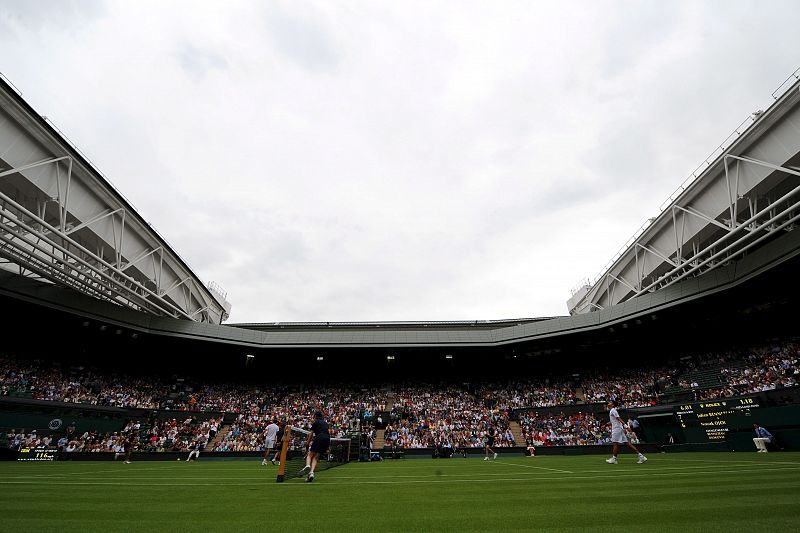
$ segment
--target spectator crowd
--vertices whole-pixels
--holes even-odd
[[[129,438],[134,451],[154,452],[175,451],[181,452],[186,451],[196,444],[203,446],[216,435],[221,420],[212,418],[200,421],[190,416],[184,420],[170,419],[154,419],[143,423],[138,420],[128,422],[120,432],[102,432],[95,430],[88,430],[81,433],[76,432],[74,425],[70,425],[58,439],[50,435],[37,435],[37,430],[30,431],[11,429],[6,433],[7,446],[13,449],[43,447],[52,446],[67,452],[111,452],[122,453],[124,439]]]
[[[0,395],[85,405],[174,411],[178,416],[162,414],[143,423],[132,421],[119,433],[87,432],[62,436],[55,444],[49,435],[37,435],[35,431],[6,430],[5,435],[9,447],[45,443],[76,451],[116,451],[124,437],[134,436],[136,451],[184,451],[196,445],[217,451],[263,451],[265,427],[273,420],[299,427],[308,427],[315,411],[322,411],[330,425],[332,436],[342,436],[366,420],[384,429],[385,444],[397,448],[480,448],[491,431],[498,447],[522,445],[516,442],[509,425],[515,410],[527,444],[538,446],[607,443],[609,438],[607,425],[590,414],[545,414],[538,409],[615,401],[628,408],[655,405],[663,400],[665,391],[684,391],[698,399],[725,398],[796,386],[800,380],[799,345],[794,340],[735,351],[718,352],[682,358],[678,362],[634,370],[596,371],[582,380],[577,373],[566,379],[518,379],[500,383],[484,383],[479,386],[417,383],[370,386],[343,384],[320,386],[244,386],[229,384],[191,384],[178,380],[122,376],[79,367],[62,368],[37,362],[0,356]],[[702,386],[697,382],[703,372],[713,385]],[[227,413],[228,424],[223,426],[222,413]]]
[[[527,446],[553,446],[609,444],[611,435],[608,419],[602,420],[589,413],[578,413],[567,416],[563,413],[553,414],[540,414],[534,411],[519,413],[519,423]]]
[[[455,449],[481,447],[490,430],[495,433],[495,445],[501,447],[514,445],[514,439],[509,426],[509,412],[488,404],[479,394],[472,394],[468,391],[452,385],[417,385],[401,387],[394,395],[394,413],[384,433],[386,444],[396,448],[431,448],[438,447]]]

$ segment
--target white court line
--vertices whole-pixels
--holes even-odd
[[[26,477],[41,477],[45,478],[54,477],[68,477],[78,475],[99,474],[104,475],[108,474],[112,475],[124,472],[177,472],[182,468],[196,468],[187,466],[179,467],[174,465],[159,467],[149,467],[141,468],[133,465],[152,464],[152,462],[142,462],[130,464],[111,469],[84,471],[75,472],[71,471],[54,472],[45,474],[40,473],[32,474],[26,474]],[[220,471],[229,472],[233,471],[250,472],[259,471],[269,473],[271,470],[277,474],[277,467],[265,468],[243,468],[239,469],[233,468],[223,468],[213,471]],[[21,475],[25,471],[21,469],[16,469],[13,471],[6,471],[11,475]]]
[[[129,466],[119,462],[113,466],[108,464],[98,464],[102,469],[76,472],[64,471],[21,475],[25,471],[20,467],[5,471],[11,475],[3,477],[12,478],[24,477],[26,479],[35,478],[45,480],[57,478],[96,474],[102,476],[115,477],[142,472],[178,472],[195,466],[189,466],[183,461],[178,465],[166,461],[154,463],[150,462],[138,461]],[[728,466],[743,465],[800,465],[800,462],[783,461],[731,460],[718,461],[705,459],[685,459],[659,455],[657,459],[649,461],[651,466],[682,462],[698,462],[707,465],[724,465]],[[213,471],[226,473],[235,472],[263,472],[264,478],[269,480],[278,469],[251,465],[234,467],[228,463],[217,461],[198,463],[192,465],[203,465],[199,468],[209,468]],[[395,465],[390,463],[379,466],[382,470],[429,471],[434,468],[439,469],[461,469],[465,464],[410,465],[406,463]],[[565,470],[504,461],[491,461],[507,467],[519,466],[525,468],[551,471],[568,474],[575,474],[575,472]],[[664,466],[670,470],[704,468],[707,466],[684,466],[676,465],[672,467]],[[609,470],[604,468],[603,470],[581,470],[580,473],[601,473]],[[352,476],[347,479],[363,479],[374,476]],[[405,476],[385,473],[394,477],[421,477],[419,476]],[[55,467],[67,467],[64,463],[55,463]],[[14,465],[27,467],[32,465],[20,465],[14,462]],[[475,475],[470,473],[463,475]]]
[[[67,477],[76,475],[97,474],[108,474],[115,473],[121,471],[121,469],[117,469],[113,470],[94,470],[90,471],[74,472],[70,471],[57,473],[57,472],[46,474],[30,474],[30,477],[56,477],[54,476],[63,477]],[[143,470],[135,470],[138,471],[144,471]],[[159,470],[157,469],[151,469],[154,470]]]
[[[685,462],[698,462],[724,464],[781,464],[798,465],[800,462],[796,461],[769,461],[747,460],[741,460],[735,459],[727,461],[696,459],[667,458],[666,461]]]
[[[495,460],[494,462],[501,464],[520,467],[545,470],[557,472],[570,474],[574,474],[574,472],[566,470],[549,468],[538,466],[522,464],[514,463],[508,463],[503,461],[499,461]]]
[[[428,480],[405,480],[361,481],[349,482],[323,481],[315,486],[342,485],[360,485],[364,484],[383,485],[425,484],[474,483],[495,483],[499,481],[521,481],[525,482],[546,480],[551,481],[566,481],[571,482],[577,479],[624,479],[659,476],[664,477],[703,474],[755,474],[797,470],[793,467],[783,467],[775,469],[742,470],[744,469],[682,472],[656,472],[636,474],[618,475],[599,475],[585,476],[579,475],[567,477],[535,477],[531,476],[508,478],[436,479]],[[112,482],[44,481],[10,481],[0,480],[0,485],[64,485],[131,486],[159,487],[164,486],[189,486],[198,487],[197,483],[190,480],[184,483],[159,483],[128,481],[120,482]],[[265,479],[266,483],[261,482],[243,483],[215,483],[213,487],[259,486],[263,487],[295,485],[300,486],[309,486],[304,483],[275,483]],[[204,489],[213,488],[204,485]]]
[[[270,480],[277,472],[263,471],[260,477],[226,476],[213,475],[203,476],[191,476],[191,480]],[[661,463],[655,465],[651,463],[646,466],[636,468],[637,470],[656,467],[658,472],[673,471],[685,471],[690,474],[692,470],[708,468],[708,466],[693,465],[689,466],[665,466]],[[439,474],[388,474],[394,478],[435,478],[444,475],[455,478],[476,475],[476,471],[462,474],[455,473]],[[326,479],[384,479],[387,474],[363,475],[348,476],[344,475],[337,475],[335,471],[325,475]],[[111,475],[107,472],[102,473],[103,478],[110,481],[118,478],[129,479],[131,474],[135,474],[143,470],[117,470]],[[5,476],[5,479],[20,479],[27,480],[33,478],[44,481],[56,476],[60,478],[67,474],[40,475],[32,476],[14,473],[14,475]],[[622,475],[632,471],[609,465],[598,470],[581,470],[578,474],[605,473],[616,471]],[[571,474],[576,474],[576,472],[525,465],[518,465],[514,463],[500,463],[507,466],[518,466]],[[157,477],[148,476],[147,480],[174,480],[175,476],[165,477],[161,476]],[[486,473],[482,472],[478,475],[487,476],[507,476],[509,472],[497,473]],[[529,472],[523,475],[534,477],[539,472]],[[254,473],[254,469],[249,469],[249,473]],[[732,462],[729,466],[736,466]]]
[[[274,480],[274,476],[262,477],[226,476],[225,477],[217,476],[201,477],[191,476],[191,480],[228,480],[251,481],[269,481]],[[447,474],[391,475],[392,478],[409,478],[413,479],[426,478],[437,478],[446,477],[455,479],[456,478],[475,475],[474,471],[473,473],[457,474]],[[384,479],[388,476],[382,475],[360,476],[348,476],[330,475],[326,474],[325,479],[348,479],[357,480],[362,479],[366,480],[371,479]],[[146,481],[155,481],[159,480],[174,481],[176,477],[157,477],[147,476]],[[482,473],[479,475],[493,477],[508,476],[509,472],[503,473]],[[31,478],[27,476],[8,476],[4,479],[27,480]],[[535,479],[535,472],[518,473]],[[99,481],[114,481],[114,479],[106,479]],[[37,477],[36,481],[48,481],[45,479],[38,479]],[[137,478],[124,477],[123,479],[135,479]]]
[[[32,477],[48,477],[57,476],[61,477],[78,476],[86,474],[116,474],[128,470],[132,472],[163,472],[166,470],[174,470],[174,468],[133,468],[129,465],[125,465],[111,470],[86,470],[82,472],[74,472],[70,471],[66,472],[54,472],[51,474],[31,474]]]
[[[114,478],[142,472],[158,472],[164,474],[182,471],[190,471],[184,469],[196,467],[184,465],[163,464],[157,467],[151,462],[138,462],[131,466],[125,465],[108,469],[74,472],[66,471],[36,474],[26,474],[21,468],[8,472],[7,478],[18,478],[25,479],[36,478],[47,479],[95,474],[99,476]],[[728,466],[749,465],[769,466],[774,465],[800,465],[800,462],[721,461],[696,460],[704,465],[669,465],[673,461],[660,457],[650,461],[648,466],[635,468],[647,468],[658,467],[659,471],[668,470],[686,470],[707,468],[711,465],[724,465]],[[386,467],[378,466],[376,471],[383,471],[382,474],[371,476],[345,476],[354,479],[391,476],[396,477],[428,477],[424,474],[407,475],[388,473],[383,469],[408,472],[421,470],[425,472],[447,469],[462,469],[463,465],[430,465],[424,466],[406,466],[395,468],[393,464]],[[256,468],[252,467],[238,468],[230,468],[223,464],[205,463],[199,469],[210,476],[215,472],[226,474],[233,472],[251,473],[260,472],[258,475],[268,478],[277,473],[277,468]],[[506,467],[519,467],[573,474],[577,472],[506,461],[491,461]],[[618,467],[607,466],[597,470],[581,470],[577,473],[602,473]],[[468,473],[447,475],[475,475],[475,471]],[[192,479],[208,479],[205,477],[192,477]],[[479,475],[507,475],[505,474],[481,474]],[[212,478],[224,479],[217,475]],[[149,465],[140,468],[142,464]],[[332,475],[338,478],[343,476]]]

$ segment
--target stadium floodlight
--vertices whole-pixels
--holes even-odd
[[[249,359],[253,359],[254,357],[254,355],[250,354],[246,354],[246,358]]]
[[[395,356],[393,355],[387,355],[386,359],[388,360],[386,361],[391,361],[395,360]]]
[[[324,356],[317,356],[316,359],[318,361],[322,361],[324,360]]]
[[[448,354],[444,356],[446,357],[444,358],[449,359],[453,359],[453,355],[452,354]]]

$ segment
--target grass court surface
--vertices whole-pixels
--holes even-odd
[[[644,466],[636,464],[634,454],[621,455],[617,466],[604,463],[605,456],[539,457],[502,456],[489,463],[477,458],[409,459],[376,463],[354,463],[318,473],[313,484],[297,479],[281,484],[275,483],[276,466],[260,466],[260,461],[202,459],[198,463],[174,462],[100,462],[0,463],[0,512],[4,531],[267,531],[458,531],[609,531],[618,532],[659,531],[797,531],[800,526],[800,453],[687,453],[652,455]]]

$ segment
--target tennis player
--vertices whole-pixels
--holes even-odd
[[[131,460],[134,442],[132,436],[129,435],[125,437],[123,444],[124,456],[125,459],[124,464],[131,464]]]
[[[286,424],[284,420],[281,420],[278,426],[279,428],[277,432],[275,440],[277,442],[274,455],[271,460],[273,465],[280,465],[280,456],[284,434]]]
[[[276,436],[279,430],[279,428],[275,421],[276,420],[272,420],[265,430],[265,451],[263,456],[262,465],[266,465],[272,451],[275,446]],[[274,465],[274,458],[272,462]]]
[[[638,464],[646,463],[647,459],[633,444],[629,442],[625,432],[625,425],[617,410],[618,405],[617,401],[612,400],[608,402],[610,420],[612,428],[612,435],[611,439],[613,448],[612,453],[612,457],[605,461],[610,464],[617,464],[617,457],[620,444],[625,444],[638,454]]]
[[[317,411],[314,416],[315,420],[311,428],[311,433],[308,438],[307,444],[311,443],[310,450],[306,458],[306,466],[300,472],[301,475],[308,471],[307,482],[312,482],[314,479],[314,471],[318,462],[319,457],[325,454],[329,448],[330,442],[329,424],[324,419],[323,412]]]
[[[192,444],[190,448],[190,452],[186,460],[187,462],[191,461],[193,456],[197,462],[199,459],[200,451],[202,450],[203,446],[200,440],[195,439]]]
[[[489,425],[486,433],[485,440],[485,456],[484,460],[488,462],[490,453],[493,454],[493,459],[497,459],[498,455],[493,449],[492,446],[494,445],[496,429],[491,425]]]

